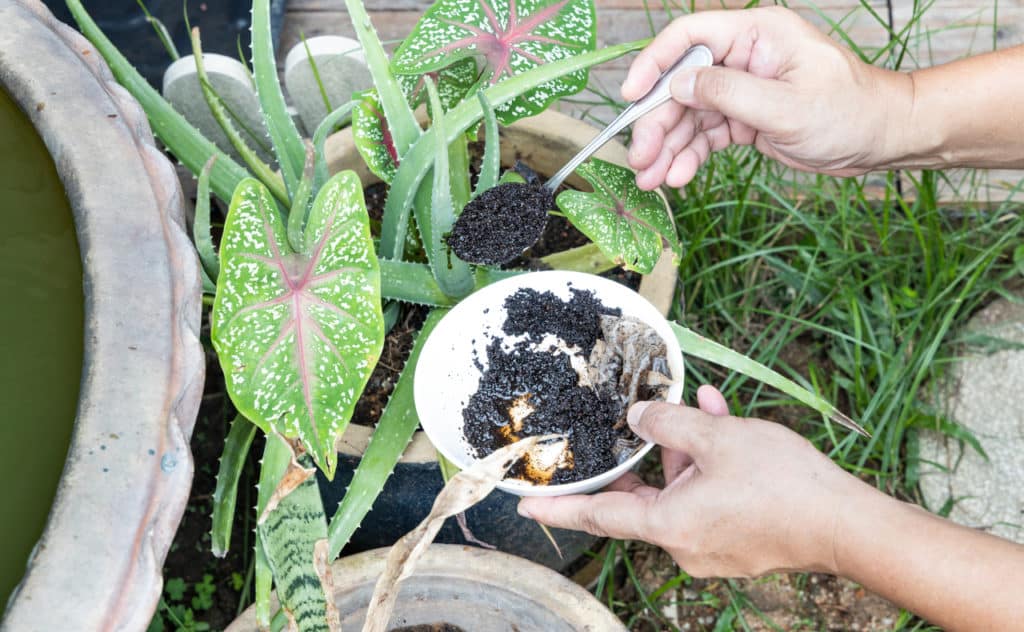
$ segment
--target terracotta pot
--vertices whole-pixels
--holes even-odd
[[[423,431],[417,431],[386,486],[345,551],[351,553],[389,545],[410,530],[428,514],[434,498],[443,484],[434,449]],[[572,571],[583,553],[594,546],[598,539],[580,532],[552,530],[565,556],[560,558],[534,521],[521,518],[515,511],[518,498],[500,491],[496,491],[467,513],[467,522],[477,538],[495,545],[500,549],[562,571]],[[555,111],[548,111],[501,129],[502,162],[507,165],[520,158],[542,175],[555,172],[598,132],[593,126]],[[337,475],[332,483],[320,478],[322,496],[329,512],[336,508],[346,489],[372,432],[370,427],[351,424],[343,435]],[[380,181],[368,171],[354,146],[350,130],[344,130],[327,139],[325,150],[330,172],[353,169],[367,186]],[[639,291],[663,313],[668,312],[674,296],[677,270],[666,252],[653,272],[643,278]],[[603,147],[597,157],[620,164],[626,165],[626,148],[614,140]],[[437,542],[467,544],[455,522],[450,519],[438,536]],[[575,175],[567,179],[570,186],[587,187],[587,183]]]
[[[401,583],[397,606],[388,628],[445,623],[457,626],[467,632],[504,632],[511,630],[554,632],[613,632],[627,630],[620,621],[587,591],[551,570],[506,554],[467,547],[435,544],[430,547],[418,564],[414,574]],[[343,630],[361,629],[376,580],[384,568],[387,549],[378,549],[335,561],[331,568],[335,584],[334,595]],[[254,608],[250,608],[227,628],[226,632],[248,632],[257,630]]]
[[[174,169],[156,147],[141,108],[114,80],[97,51],[74,30],[56,21],[43,5],[33,0],[0,3],[0,82],[33,123],[52,156],[70,202],[83,261],[85,310],[84,361],[78,409],[66,463],[46,528],[28,564],[22,583],[12,596],[2,627],[6,630],[80,630],[145,629],[161,593],[163,561],[187,501],[193,472],[188,442],[199,405],[204,377],[203,353],[198,337],[201,299],[198,263],[184,228],[181,193]]]

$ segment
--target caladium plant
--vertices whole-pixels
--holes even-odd
[[[488,0],[437,0],[424,15],[396,53],[392,65],[396,72],[406,75],[418,75],[447,68],[456,62],[477,58],[481,61],[483,78],[492,85],[538,66],[592,51],[596,44],[596,20],[594,4],[591,0],[514,0],[507,2]],[[539,113],[559,98],[577,93],[587,85],[588,72],[583,69],[550,81],[536,88],[526,91],[497,108],[498,118],[504,124]]]
[[[672,216],[667,213],[661,197],[657,192],[643,191],[636,187],[633,172],[623,167],[595,158],[580,167],[577,172],[594,188],[592,192],[568,190],[558,195],[557,204],[575,226],[595,243],[608,258],[627,269],[649,274],[661,256],[664,249],[668,247],[677,259],[681,254],[681,245],[673,224]]]
[[[330,113],[308,143],[301,138],[287,114],[270,43],[269,0],[253,0],[253,77],[281,174],[251,163],[248,170],[218,150],[155,92],[103,35],[77,0],[66,0],[73,15],[120,81],[141,103],[157,136],[200,180],[200,188],[230,205],[218,254],[210,230],[210,205],[199,200],[195,233],[213,297],[212,337],[233,403],[239,411],[216,482],[212,538],[217,555],[227,553],[239,471],[255,439],[253,425],[267,434],[256,510],[261,525],[254,543],[255,607],[261,629],[271,625],[271,584],[276,581],[285,599],[273,623],[277,630],[291,619],[300,630],[332,627],[324,587],[331,583],[324,569],[363,520],[418,424],[411,397],[413,369],[423,343],[444,310],[470,291],[515,272],[470,266],[446,250],[444,236],[467,201],[500,181],[499,126],[542,111],[557,99],[584,89],[589,68],[642,48],[642,40],[597,49],[594,0],[437,0],[390,59],[360,0],[344,0],[374,80],[374,90]],[[678,256],[681,244],[662,196],[638,190],[628,169],[594,159],[578,170],[594,191],[561,193],[560,210],[595,243],[546,258],[557,267],[600,272],[618,265],[649,272],[665,247]],[[295,480],[293,464],[311,460],[331,477],[336,464],[335,446],[377,361],[387,323],[400,301],[433,307],[338,511],[329,522],[311,480]],[[379,232],[372,235],[358,178],[350,171],[327,177],[324,139],[351,113],[355,142],[369,169],[390,185]],[[675,330],[686,352],[769,383],[841,423],[848,423],[828,402],[766,368],[677,326]],[[486,143],[477,186],[470,187],[468,142],[483,122]],[[427,102],[431,125],[421,128],[413,108]],[[220,99],[205,85],[208,104],[217,109]]]

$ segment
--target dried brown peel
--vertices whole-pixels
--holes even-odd
[[[401,581],[413,573],[417,562],[434,538],[447,518],[463,512],[485,498],[503,478],[512,465],[540,443],[560,439],[557,434],[541,437],[532,437],[511,444],[498,450],[452,477],[436,498],[430,513],[418,526],[393,545],[387,558],[385,568],[378,580],[370,601],[363,632],[385,632],[397,600]]]

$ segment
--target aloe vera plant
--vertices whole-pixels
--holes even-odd
[[[219,151],[154,92],[97,28],[78,0],[66,0],[81,29],[103,55],[118,80],[141,102],[158,137],[200,180],[195,236],[213,303],[211,337],[238,413],[222,460],[216,495],[213,540],[217,555],[227,551],[239,471],[259,429],[267,436],[258,502],[259,525],[255,546],[256,611],[261,625],[269,625],[271,577],[284,597],[274,627],[291,621],[301,630],[334,629],[324,565],[338,555],[377,497],[418,424],[411,397],[412,373],[423,342],[445,310],[471,291],[517,271],[470,266],[450,252],[444,239],[465,203],[504,179],[499,162],[499,126],[539,112],[586,86],[588,69],[643,47],[645,40],[597,49],[594,0],[438,0],[390,59],[360,0],[344,0],[374,79],[374,89],[331,112],[309,142],[301,138],[289,117],[277,77],[269,30],[269,0],[253,0],[252,60],[255,83],[280,174],[248,156],[244,167]],[[682,245],[662,196],[638,190],[628,169],[594,159],[579,168],[593,192],[564,191],[556,200],[560,209],[594,243],[545,258],[553,267],[596,272],[618,265],[649,273],[665,248],[678,258]],[[388,317],[400,301],[433,307],[340,507],[330,522],[308,474],[303,464],[314,463],[330,478],[336,467],[336,448],[380,353]],[[351,115],[354,140],[369,169],[390,185],[379,234],[371,234],[360,182],[353,172],[328,175],[323,151],[326,135]],[[856,427],[825,400],[754,362],[676,325],[685,352],[763,380],[843,424]],[[218,252],[211,238],[208,191],[230,206]],[[482,127],[486,138],[480,176],[471,183],[467,143]],[[413,109],[425,103],[431,124],[423,129]],[[217,95],[204,83],[204,95],[216,113],[220,105]],[[416,261],[406,260],[410,243],[418,248]]]

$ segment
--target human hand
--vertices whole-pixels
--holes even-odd
[[[694,576],[755,576],[778,570],[811,570],[835,573],[834,544],[840,504],[873,490],[836,466],[802,437],[780,425],[762,420],[730,417],[722,394],[710,386],[702,386],[697,394],[699,409],[662,403],[638,403],[629,410],[628,422],[638,436],[661,445],[666,484],[663,490],[647,485],[633,472],[625,475],[600,494],[548,498],[532,497],[520,501],[519,512],[549,526],[579,530],[602,536],[643,540],[665,548],[685,571]]]
[[[671,85],[673,100],[640,119],[634,126],[628,162],[637,171],[637,185],[643,189],[654,189],[663,183],[676,188],[689,182],[711,153],[731,145],[753,145],[765,155],[797,169],[841,176],[856,175],[899,158],[913,99],[913,80],[907,75],[870,66],[786,8],[772,7],[747,10],[702,12],[675,19],[635,58],[622,88],[622,97],[631,102],[644,94],[663,71],[693,44],[707,44],[719,66],[695,69],[678,74]]]

